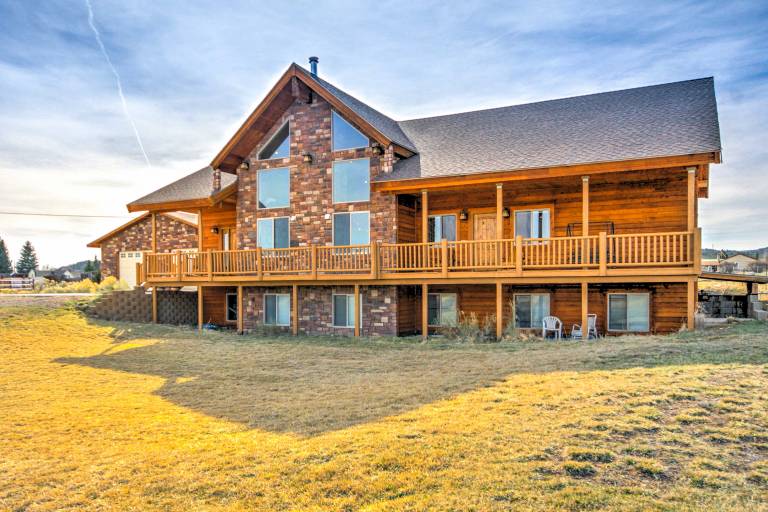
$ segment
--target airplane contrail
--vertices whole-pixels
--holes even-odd
[[[151,164],[143,144],[138,130],[129,112],[126,99],[124,95],[120,76],[112,62],[103,43],[99,32],[94,22],[94,14],[90,0],[85,0],[88,11],[88,22],[103,55],[116,80],[117,89],[125,116],[129,122],[133,130],[136,140],[148,167],[151,168]]]

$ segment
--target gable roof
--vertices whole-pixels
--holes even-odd
[[[95,248],[99,248],[103,242],[130,227],[151,216],[151,212],[147,212],[134,218],[93,241],[87,244],[87,247]],[[159,215],[164,215],[176,221],[184,223],[196,228],[198,228],[198,215],[185,212],[166,212]]]
[[[296,65],[310,80],[324,88],[333,95],[340,101],[388,139],[394,143],[415,153],[417,150],[415,146],[404,132],[399,123],[340,89],[316,75],[312,75],[309,71],[298,65]]]
[[[714,82],[712,77],[692,80],[464,113],[403,121],[398,124],[416,147],[419,155],[396,162],[393,173],[379,177],[378,181],[384,181],[451,176],[619,161],[718,152],[721,148]]]
[[[128,204],[128,211],[134,211],[151,210],[155,207],[166,207],[170,204],[177,208],[182,207],[200,207],[212,205],[236,191],[237,176],[226,173],[221,173],[221,190],[213,191],[213,168],[207,166]]]

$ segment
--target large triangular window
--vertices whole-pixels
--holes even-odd
[[[366,148],[369,144],[369,139],[334,111],[332,114],[332,135],[333,151],[349,149]]]
[[[289,123],[286,122],[272,137],[258,154],[258,159],[262,160],[284,158],[288,158],[290,154],[290,136]]]

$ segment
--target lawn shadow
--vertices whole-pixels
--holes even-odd
[[[214,333],[200,337],[187,329],[163,328],[159,331],[141,327],[128,332],[119,324],[113,333],[119,343],[153,333],[160,341],[153,344],[80,358],[59,358],[55,362],[162,377],[166,382],[154,393],[174,403],[211,416],[241,423],[251,428],[308,436],[344,428],[408,411],[436,401],[497,383],[514,374],[604,370],[682,364],[768,363],[768,347],[764,341],[766,328],[761,326],[749,336],[727,330],[717,336],[694,335],[690,336],[614,338],[593,342],[495,344],[486,346],[440,346],[329,340],[314,342],[285,339],[268,341],[222,333]]]

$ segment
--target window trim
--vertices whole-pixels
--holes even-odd
[[[371,193],[371,159],[368,157],[359,157],[361,158],[341,159],[337,159],[332,162],[332,174],[331,192],[332,204],[336,205],[341,204],[370,203]],[[335,201],[335,182],[336,172],[335,165],[338,163],[352,162],[359,160],[368,160],[368,176],[369,180],[368,187],[368,199],[351,201]]]
[[[458,293],[454,292],[428,292],[427,297],[427,309],[428,307],[428,297],[431,295],[440,297],[444,295],[450,295],[454,297],[454,303],[456,307],[456,314],[457,322],[459,319],[459,310]],[[430,324],[428,319],[428,323],[427,327],[433,327],[438,328],[451,327],[443,324]],[[442,302],[440,299],[441,305],[440,310],[440,321],[442,321]]]
[[[292,133],[291,128],[291,124],[290,120],[286,120],[261,146],[256,153],[257,161],[262,161],[264,162],[272,160],[282,160],[287,158],[291,158],[290,146],[291,144],[291,135]],[[280,157],[260,158],[260,155],[282,130],[287,124],[288,128],[288,138],[289,152],[287,157]]]
[[[429,239],[429,220],[438,217],[454,217],[455,239],[453,240],[446,240],[449,242],[454,241],[458,241],[458,229],[459,231],[458,217],[456,213],[443,213],[445,214],[438,213],[428,214],[428,223],[426,228],[428,237]],[[442,239],[440,240],[429,241],[429,243],[441,243]]]
[[[335,320],[335,307],[336,309],[335,297],[340,296],[346,296],[348,302],[350,299],[354,302],[354,293],[342,293],[332,292],[332,310],[331,323],[333,328],[354,329],[354,319],[352,325],[336,325]],[[361,290],[360,294],[360,309],[359,313],[360,317],[360,325],[362,328],[363,320],[363,306],[362,297],[363,295]]]
[[[331,118],[331,148],[332,152],[353,150],[362,149],[366,149],[370,146],[371,142],[371,138],[369,137],[347,120],[338,112],[335,109],[331,109],[332,113]],[[361,135],[367,141],[365,146],[354,147],[346,148],[338,148],[338,149],[334,147],[334,124],[334,114],[335,114]]]
[[[274,223],[275,219],[287,219],[288,231],[288,245],[287,249],[291,247],[291,223],[290,216],[276,216],[274,217],[261,217],[256,219],[256,247],[264,249],[284,249],[280,248],[274,247],[275,243],[275,236]],[[260,237],[260,232],[259,223],[263,221],[270,221],[272,225],[273,240],[272,241],[273,247],[262,247],[259,245]]]
[[[608,332],[627,333],[651,333],[651,292],[608,292],[606,300],[606,329]],[[646,330],[633,330],[629,329],[629,325],[628,316],[626,319],[627,329],[612,329],[610,326],[610,312],[611,296],[614,295],[623,295],[627,296],[632,295],[645,295],[648,301],[647,328]],[[627,298],[627,316],[629,313],[629,302]]]
[[[519,327],[516,314],[516,305],[518,296],[548,296],[548,302],[547,300],[548,307],[547,314],[543,316],[551,316],[552,294],[549,292],[530,292],[528,293],[522,292],[518,293],[513,293],[513,302],[512,317],[516,328],[525,329],[541,329],[541,326],[535,326],[532,318],[530,319],[531,327]]]
[[[236,317],[235,319],[230,318],[229,297],[232,296],[236,298],[235,301],[238,316],[240,313],[239,308],[239,304],[237,300],[237,293],[231,292],[227,292],[225,295],[225,318],[227,322],[233,323],[239,321]]]
[[[369,244],[371,239],[371,216],[369,210],[362,210],[360,211],[338,212],[334,212],[331,219],[332,223],[332,243],[334,247],[347,247],[345,246],[337,246],[335,238],[335,219],[336,215],[350,215],[350,240],[351,238],[351,216],[355,214],[368,214],[368,232]],[[351,244],[350,242],[350,246],[361,245],[367,245],[365,244]]]
[[[263,325],[268,326],[286,327],[290,327],[291,323],[291,294],[287,293],[264,293],[262,296],[263,321]],[[268,324],[266,320],[267,313],[266,302],[266,297],[269,296],[282,297],[280,296],[288,297],[289,320],[287,324],[283,324],[279,323],[279,313],[277,310],[275,313],[275,324]],[[279,307],[279,301],[278,302],[277,298],[275,302],[276,308]]]
[[[256,210],[273,210],[290,208],[291,204],[291,166],[280,166],[271,168],[261,169],[257,170],[256,182],[257,186],[256,195]],[[284,206],[261,207],[260,204],[259,194],[261,190],[260,176],[262,172],[267,172],[280,170],[284,169],[288,171],[288,204]]]
[[[513,207],[511,213],[512,233],[513,237],[517,238],[516,212],[527,212],[549,210],[549,236],[543,238],[552,238],[552,234],[554,230],[554,206],[550,204],[545,204],[543,205],[522,205],[518,207]]]

